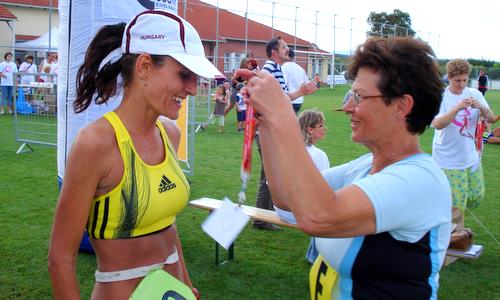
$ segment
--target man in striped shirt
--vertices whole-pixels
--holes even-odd
[[[289,53],[290,50],[286,42],[279,36],[270,40],[266,45],[266,53],[269,59],[263,64],[262,71],[271,73],[280,84],[282,88],[287,94],[291,101],[305,95],[309,95],[315,92],[317,88],[313,82],[303,83],[298,90],[291,92],[289,91],[281,69],[282,64],[290,60]],[[256,207],[271,210],[273,210],[273,205],[272,200],[268,186],[266,177],[263,165],[261,168],[261,174],[258,187],[256,203]],[[279,230],[278,226],[272,224],[259,221],[254,221],[253,225],[254,228],[270,230]],[[258,131],[258,129],[255,138],[258,149],[260,155],[261,153]]]

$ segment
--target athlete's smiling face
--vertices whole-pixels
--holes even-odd
[[[161,65],[151,65],[151,69],[145,81],[144,94],[148,102],[155,111],[159,114],[174,120],[178,118],[179,112],[183,101],[187,96],[196,94],[196,89],[197,75],[179,63],[174,59],[167,56]]]

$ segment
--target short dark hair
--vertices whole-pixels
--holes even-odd
[[[351,60],[348,72],[350,79],[354,79],[357,75],[360,68],[368,68],[380,74],[380,79],[378,83],[378,88],[385,97],[384,101],[388,105],[396,98],[405,94],[412,95],[414,102],[413,108],[406,118],[407,127],[408,131],[414,134],[422,134],[431,123],[438,111],[441,103],[444,85],[441,79],[433,50],[429,45],[420,40],[409,37],[398,37],[389,39],[379,38],[370,38],[363,44],[357,47],[356,51]]]
[[[267,42],[266,47],[266,54],[268,58],[271,58],[272,54],[272,50],[278,50],[281,38],[281,36],[276,36],[278,37],[273,38]]]
[[[8,55],[12,56],[14,55],[10,52],[6,52],[4,55],[4,59],[6,59]]]
[[[26,59],[30,59],[34,60],[34,57],[32,55],[28,55],[27,54]]]

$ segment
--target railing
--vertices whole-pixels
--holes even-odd
[[[14,122],[16,134],[16,140],[23,143],[19,148],[16,153],[20,153],[34,150],[29,144],[38,144],[50,146],[56,146],[57,136],[57,87],[56,89],[57,76],[52,74],[29,74],[21,72],[15,74],[14,111]]]

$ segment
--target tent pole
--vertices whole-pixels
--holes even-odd
[[[51,52],[52,51],[51,46],[51,36],[52,20],[52,16],[53,8],[52,10],[53,0],[50,0],[49,3],[49,52]]]

